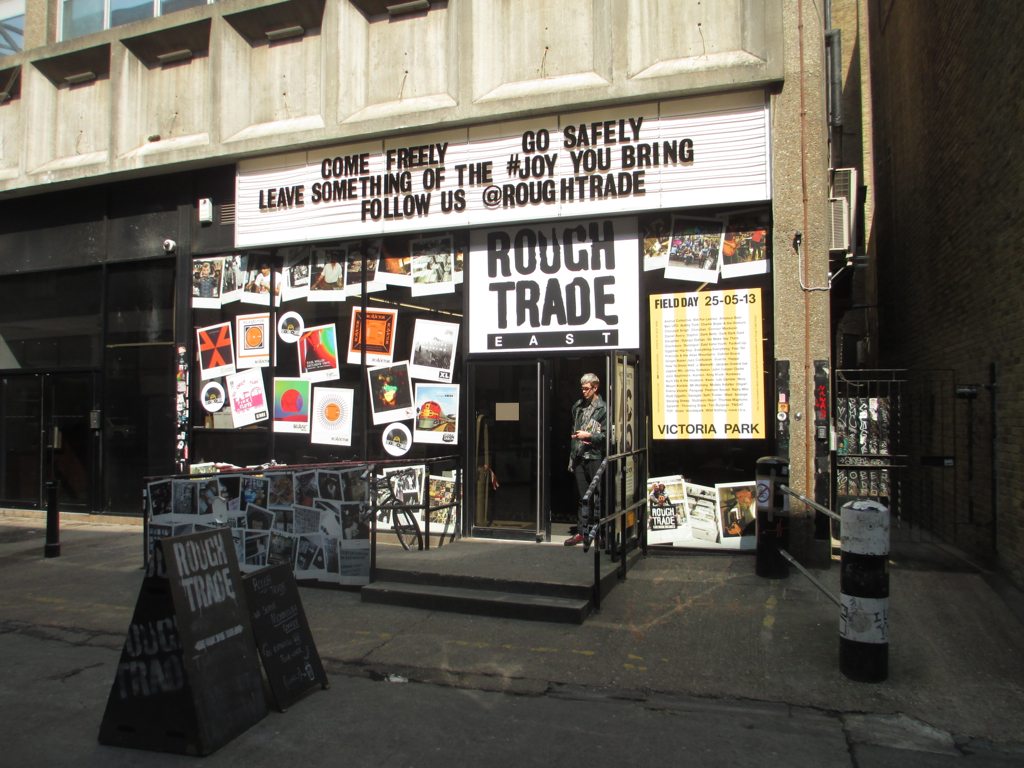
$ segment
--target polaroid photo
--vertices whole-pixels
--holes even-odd
[[[172,480],[162,480],[149,483],[147,487],[148,510],[149,510],[150,519],[158,518],[167,519],[162,516],[173,514],[173,493]]]
[[[284,302],[308,297],[310,284],[310,249],[304,245],[290,248],[283,249],[283,268],[281,292],[281,298]]]
[[[467,244],[463,242],[455,246],[454,257],[454,271],[453,275],[455,284],[462,284],[464,281],[464,267]]]
[[[222,519],[226,519],[227,513],[227,505],[220,486],[219,477],[196,479],[197,511],[200,516],[218,516]]]
[[[339,572],[337,581],[341,584],[358,585],[369,584],[370,554],[369,548],[354,549],[345,547],[343,540],[339,544]]]
[[[192,281],[192,308],[220,308],[224,262],[224,258],[203,258],[201,259],[193,259],[192,268],[193,272]]]
[[[299,534],[297,540],[295,560],[295,579],[318,579],[326,569],[326,561],[323,549],[324,541],[323,535],[319,533]]]
[[[415,417],[415,411],[408,362],[401,362],[390,365],[367,369],[371,408],[374,425],[385,424]]]
[[[342,488],[340,472],[331,470],[317,470],[317,479],[319,492],[318,497],[319,499],[342,501]]]
[[[643,271],[650,271],[667,267],[671,238],[671,217],[667,215],[661,215],[651,220],[644,226],[643,241]]]
[[[251,503],[247,507],[245,514],[246,520],[246,529],[252,531],[271,531],[274,527],[275,512]]]
[[[253,314],[240,315],[236,316],[236,332],[235,336],[237,340],[236,359],[236,368],[241,369],[260,367],[266,367],[270,366],[271,346],[273,339],[270,324],[270,313]]]
[[[284,563],[290,563],[294,566],[295,558],[296,542],[295,537],[287,533],[280,532],[279,530],[272,530],[270,537],[267,561],[268,565],[274,565]]]
[[[218,478],[224,500],[229,514],[241,510],[241,483],[242,477],[238,475],[228,474],[221,474]]]
[[[768,212],[731,215],[726,226],[722,250],[722,261],[721,272],[723,279],[758,274],[767,274],[769,265],[768,258]]]
[[[320,580],[330,582],[337,582],[339,577],[339,570],[340,570],[338,553],[340,540],[340,536],[329,536],[324,534],[324,549],[326,557],[326,565],[325,572],[321,575]]]
[[[313,382],[336,380],[340,378],[338,354],[337,334],[335,323],[305,329],[297,344],[300,378]]]
[[[245,557],[243,570],[250,572],[255,569],[265,567],[267,563],[271,533],[270,531],[257,531],[245,530]]]
[[[362,469],[353,469],[341,472],[342,492],[342,500],[347,502],[360,501],[365,501],[367,497],[368,482],[364,477],[366,470]]]
[[[673,224],[669,255],[664,274],[666,278],[704,283],[718,283],[725,226],[721,219],[705,219],[690,217],[673,216],[672,220]]]
[[[273,432],[308,434],[310,429],[311,397],[311,382],[303,379],[283,378],[274,378],[274,411]]]
[[[294,475],[290,472],[267,472],[264,477],[269,481],[268,502],[268,507],[272,509],[285,508],[290,509],[295,502],[294,487]]]
[[[293,505],[293,519],[294,533],[301,534],[315,533],[319,531],[321,518],[323,511],[316,508],[299,505]]]
[[[312,507],[315,499],[319,497],[319,489],[316,469],[306,472],[295,473],[294,486],[295,504],[308,507]]]
[[[382,238],[372,238],[348,245],[345,277],[346,293],[350,296],[362,296],[364,258],[367,270],[367,294],[387,290],[388,284],[382,281],[378,281],[376,277],[381,255]]]
[[[717,506],[721,537],[720,541],[723,548],[753,549],[756,545],[756,493],[757,485],[755,481],[740,483],[729,483],[715,484]]]
[[[386,467],[384,471],[394,500],[403,505],[422,505],[425,491],[426,470],[423,465],[400,467]],[[415,512],[419,517],[419,511]]]
[[[415,322],[409,371],[411,378],[446,383],[452,381],[455,363],[459,331],[459,325],[417,318]]]
[[[172,507],[172,512],[176,515],[198,515],[198,500],[197,485],[194,481],[186,480],[172,480],[172,487],[173,494]]]
[[[274,530],[286,533],[294,533],[294,508],[286,508],[274,509],[275,514],[274,523]]]
[[[453,238],[449,236],[427,238],[410,241],[412,282],[411,291],[412,296],[430,295],[455,292]]]
[[[274,290],[275,296],[275,306],[280,306],[280,295],[283,276],[280,272],[272,274],[272,259],[269,254],[261,253],[250,253],[248,257],[248,271],[240,299],[242,303],[248,303],[270,307],[270,299],[271,291]]]
[[[200,371],[202,381],[232,374],[236,371],[232,333],[232,322],[225,322],[215,325],[197,329],[197,347]]]
[[[245,535],[246,531],[242,528],[232,528],[231,533],[236,555],[237,563],[241,565],[244,561],[245,557]]]
[[[234,374],[225,377],[232,413],[233,427],[238,428],[269,419],[269,411],[261,368],[253,368]]]
[[[307,299],[312,302],[329,301],[339,302],[346,300],[345,278],[347,259],[347,246],[335,246],[327,248],[312,248],[310,282]]]
[[[310,442],[316,444],[351,446],[352,430],[354,390],[350,389],[325,387],[314,387],[313,395]]]
[[[269,482],[266,478],[251,476],[243,476],[242,481],[241,505],[240,511],[247,511],[249,503],[254,504],[262,508],[266,508],[269,489]]]
[[[368,309],[365,315],[366,351],[366,365],[390,365],[393,361],[398,310],[374,308]],[[354,308],[351,316],[347,363],[351,365],[362,365],[362,353],[363,313],[361,308]]]
[[[357,548],[368,548],[370,544],[370,511],[363,508],[363,504],[355,503],[347,503],[342,506],[341,514],[342,548],[346,549]]]
[[[718,548],[721,538],[721,532],[717,502],[717,493],[714,487],[702,486],[686,482],[686,498],[691,527],[692,537],[687,546],[706,548]]]
[[[454,477],[437,476],[431,475],[428,479],[428,496],[430,500],[429,519],[431,524],[438,524],[447,526],[454,523],[456,519],[457,507],[447,506],[455,503],[455,481]]]
[[[417,382],[415,386],[415,405],[416,413],[413,436],[414,442],[447,445],[458,445],[459,385],[443,384],[430,384]]]
[[[411,287],[412,283],[411,266],[411,258],[409,254],[407,241],[391,238],[382,240],[381,253],[376,275],[376,280],[381,283],[403,287]]]
[[[247,257],[236,254],[223,256],[223,268],[221,284],[221,293],[220,304],[223,305],[240,300],[244,288],[247,271]]]

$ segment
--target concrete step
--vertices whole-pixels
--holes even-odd
[[[582,624],[593,609],[590,600],[540,595],[519,594],[489,590],[435,585],[377,581],[361,588],[361,601],[365,602],[496,617],[563,623]]]

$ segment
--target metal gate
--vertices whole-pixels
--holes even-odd
[[[893,517],[892,536],[894,541],[932,541],[935,536],[955,543],[958,536],[957,398],[953,370],[918,371],[891,369],[880,370],[848,369],[836,371],[834,399],[834,434],[833,467],[836,510],[849,500],[870,498],[888,506]]]

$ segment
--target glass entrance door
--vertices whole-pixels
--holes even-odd
[[[97,430],[91,420],[94,399],[93,374],[89,372],[69,373],[6,376],[2,380],[2,418],[0,422],[0,444],[3,454],[3,466],[0,472],[0,502],[18,507],[41,508],[45,506],[45,483],[50,480],[58,480],[60,509],[91,510],[93,506]]]
[[[473,536],[534,540],[547,535],[548,525],[547,480],[545,443],[542,436],[549,378],[545,361],[531,361],[526,363],[470,364],[470,379],[473,440]]]

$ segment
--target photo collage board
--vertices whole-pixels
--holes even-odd
[[[405,456],[414,446],[457,446],[460,393],[459,345],[462,322],[462,279],[468,232],[364,239],[316,245],[295,246],[193,258],[193,319],[195,338],[192,380],[193,462],[219,461],[242,465],[256,463],[252,456],[230,456],[229,441],[203,439],[202,431],[253,429],[298,437],[273,440],[275,455],[258,459],[298,464],[356,458],[351,446],[361,446],[363,413],[370,413],[369,458],[380,459]],[[368,298],[365,315],[361,306],[364,282]]]
[[[253,572],[268,566],[291,563],[295,578],[356,586],[368,583],[373,508],[368,495],[377,489],[377,531],[393,530],[393,512],[388,505],[422,505],[429,497],[431,537],[455,532],[458,507],[438,508],[454,502],[456,485],[455,470],[443,475],[427,476],[425,465],[386,466],[372,484],[364,466],[295,469],[279,466],[259,474],[220,473],[188,479],[171,478],[152,481],[147,485],[150,548],[156,539],[221,528],[230,528],[242,572]],[[426,526],[422,510],[413,513],[421,530]]]

